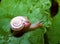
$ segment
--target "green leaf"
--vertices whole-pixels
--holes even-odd
[[[45,32],[46,27],[49,27],[51,25],[51,21],[49,9],[51,5],[50,1],[48,0],[2,0],[0,4],[0,44],[43,44],[44,42],[43,36]],[[28,17],[28,18],[32,24],[33,23],[40,21],[43,21],[43,28],[41,28],[43,29],[39,28],[34,31],[33,31],[26,33],[22,36],[18,38],[14,37],[15,36],[10,36],[10,24],[9,26],[10,20],[14,17],[16,16],[24,16]]]
[[[49,40],[49,44],[60,44],[60,6],[59,9],[58,13],[53,19],[51,27],[47,32]]]

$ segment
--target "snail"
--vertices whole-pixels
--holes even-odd
[[[16,17],[15,17],[11,20],[10,25],[11,31],[14,36],[19,36],[25,33],[26,32],[33,30],[42,26],[42,23],[38,22],[33,24],[31,24],[28,18],[24,16],[18,16]]]

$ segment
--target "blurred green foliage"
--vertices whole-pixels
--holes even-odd
[[[50,28],[47,32],[49,40],[49,43],[52,44],[60,44],[60,6],[59,9],[58,13],[53,19],[52,24]]]
[[[60,0],[56,0],[58,3],[60,7]]]
[[[60,19],[59,21],[60,13],[60,8],[58,13],[52,20],[51,22],[50,13],[50,11],[49,11],[51,4],[49,0],[2,0],[0,3],[0,44],[44,44],[44,36],[45,32],[47,32],[48,38],[48,40],[49,44],[60,44],[60,29],[59,31],[60,27],[59,28],[60,25]],[[41,28],[36,29],[36,30],[25,33],[24,35],[18,38],[14,37],[15,36],[10,36],[10,24],[9,24],[11,19],[14,17],[16,17],[17,16],[25,16],[29,18],[27,19],[29,19],[31,23],[36,23],[34,22],[41,21],[42,19],[43,23],[43,27]],[[47,27],[50,29],[46,30],[46,28]],[[52,23],[52,26],[51,24]]]

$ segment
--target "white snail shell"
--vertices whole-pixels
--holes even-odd
[[[18,16],[16,17],[15,17],[11,20],[10,25],[12,29],[12,30],[17,31],[19,31],[23,29],[24,27],[24,23],[27,21],[29,21],[26,17],[22,16]]]

